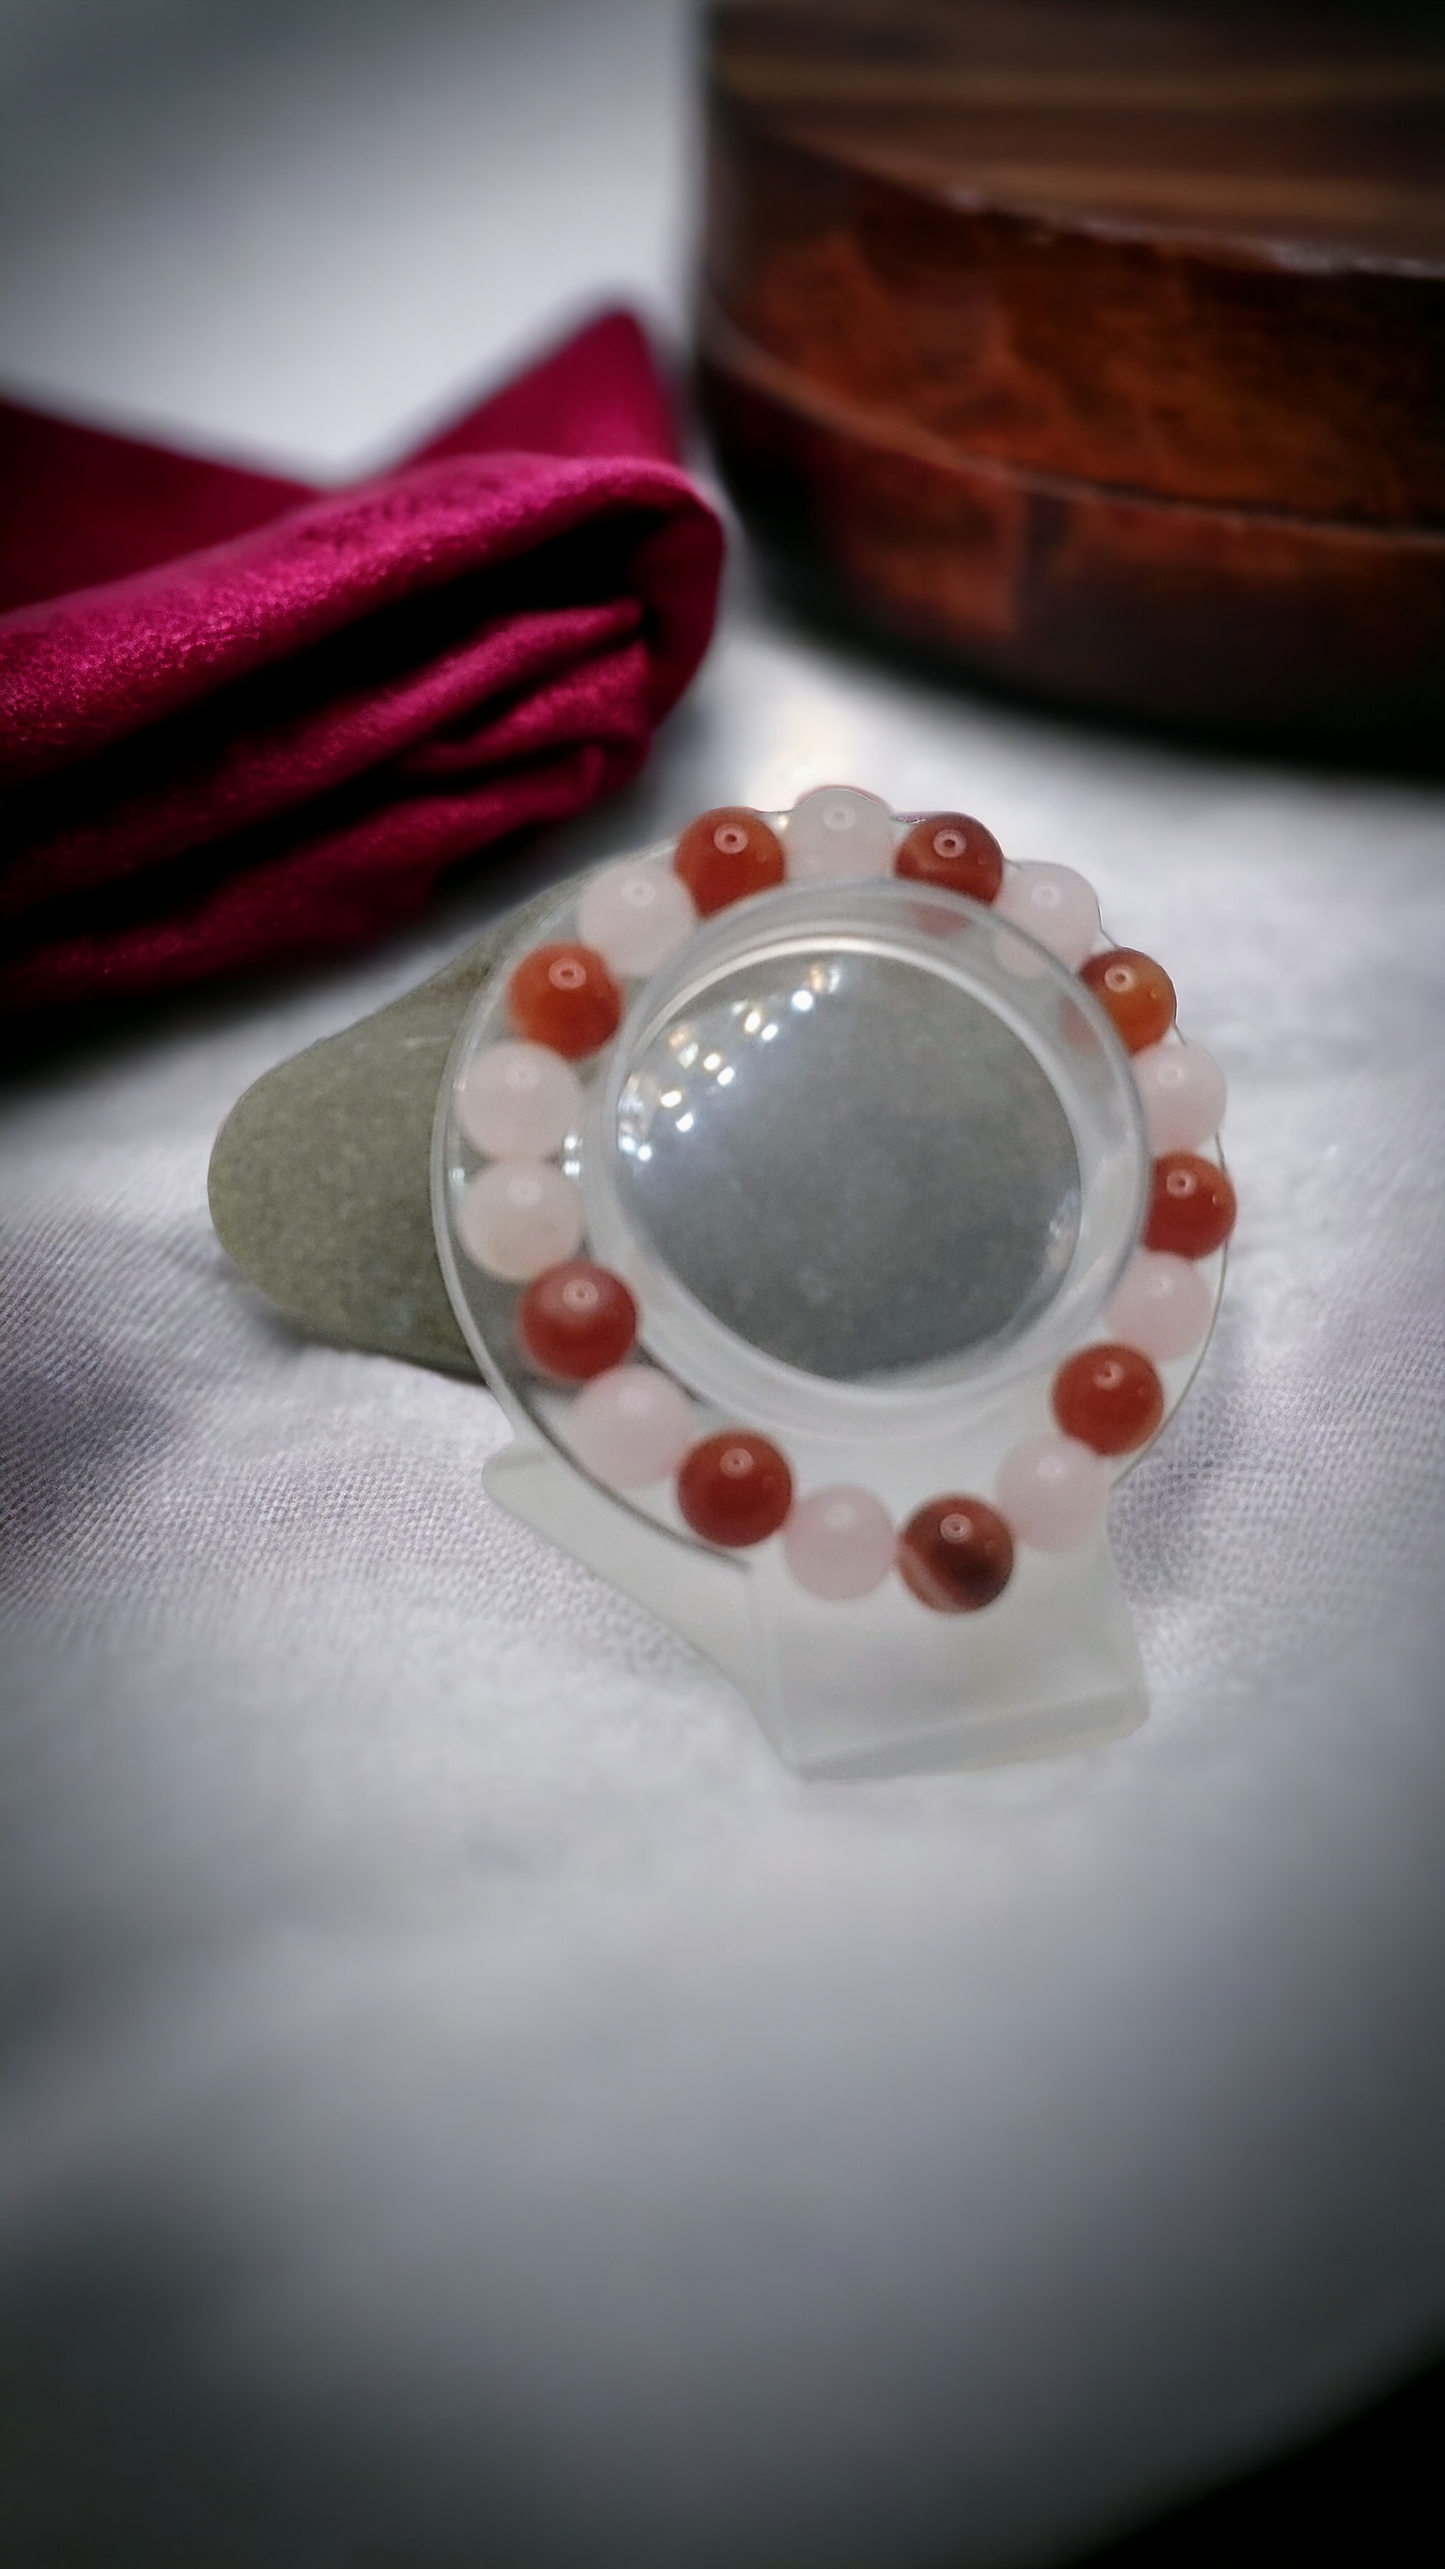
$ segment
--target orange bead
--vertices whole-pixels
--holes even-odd
[[[1191,1259],[1207,1257],[1230,1237],[1235,1224],[1238,1203],[1228,1174],[1214,1163],[1190,1152],[1165,1154],[1154,1162],[1152,1191],[1142,1239],[1146,1248]]]
[[[1009,1583],[1014,1561],[1013,1536],[1005,1519],[990,1505],[972,1496],[948,1495],[927,1502],[912,1515],[900,1534],[896,1556],[898,1570],[906,1585],[923,1604],[938,1612],[957,1613],[976,1611],[990,1604]]]
[[[986,905],[995,901],[1003,881],[1004,854],[992,833],[973,817],[956,813],[936,813],[913,826],[897,850],[894,869],[899,876],[950,889]]]
[[[539,1371],[560,1381],[584,1382],[621,1364],[637,1339],[638,1307],[627,1285],[614,1272],[578,1258],[553,1266],[534,1278],[523,1293],[516,1314],[517,1335],[526,1359]]]
[[[692,1530],[711,1543],[736,1549],[760,1543],[780,1529],[790,1513],[793,1491],[792,1473],[785,1457],[767,1438],[732,1429],[702,1441],[686,1455],[677,1475],[677,1498],[682,1515]]]
[[[1156,1432],[1164,1414],[1164,1389],[1150,1358],[1125,1344],[1103,1343],[1083,1350],[1066,1361],[1055,1378],[1052,1397],[1055,1417],[1063,1433],[1102,1455],[1121,1455],[1142,1445]]]
[[[512,1027],[519,1036],[546,1046],[569,1060],[579,1060],[596,1051],[616,1033],[623,1014],[623,994],[600,954],[583,944],[559,943],[541,946],[525,957],[513,972],[507,994]]]
[[[1140,952],[1119,948],[1092,955],[1081,967],[1079,975],[1109,1015],[1128,1052],[1136,1053],[1160,1041],[1173,1025],[1176,1011],[1176,994],[1169,976],[1157,962]]]
[[[702,814],[685,828],[678,840],[673,859],[674,871],[685,885],[700,916],[710,916],[737,901],[780,885],[784,881],[785,861],[781,840],[756,811],[743,807],[721,807]]]

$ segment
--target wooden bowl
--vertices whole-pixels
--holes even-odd
[[[709,173],[698,351],[704,403],[725,473],[746,519],[793,572],[898,634],[1048,694],[1178,723],[1433,759],[1445,754],[1445,11],[1399,24],[1192,6],[1121,8],[1028,0],[719,0],[709,24]]]

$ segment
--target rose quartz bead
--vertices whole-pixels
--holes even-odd
[[[639,978],[658,969],[686,940],[697,924],[697,912],[687,888],[667,862],[649,861],[610,865],[590,881],[578,902],[578,934],[587,945],[596,950],[615,973]]]
[[[1226,1101],[1225,1080],[1215,1061],[1202,1047],[1183,1041],[1156,1044],[1134,1055],[1133,1069],[1144,1112],[1151,1150],[1156,1156],[1175,1150],[1192,1151],[1214,1136],[1222,1120]]]
[[[569,1413],[565,1432],[577,1460],[602,1484],[621,1491],[643,1488],[669,1478],[692,1443],[696,1431],[692,1407],[681,1388],[667,1376],[647,1366],[629,1363],[596,1377],[580,1392]]]
[[[1186,1260],[1173,1254],[1143,1250],[1135,1254],[1107,1308],[1107,1327],[1114,1338],[1142,1351],[1157,1363],[1168,1363],[1188,1355],[1201,1343],[1209,1327],[1214,1298],[1202,1274]]]
[[[783,1530],[783,1551],[790,1571],[800,1587],[821,1598],[840,1601],[862,1597],[880,1586],[894,1559],[895,1531],[886,1509],[872,1492],[853,1485],[834,1485],[814,1491],[795,1504]]]
[[[995,907],[996,913],[1038,940],[1070,970],[1077,970],[1090,952],[1101,931],[1099,906],[1093,889],[1077,871],[1058,864],[1036,863],[1007,866]]]
[[[1038,1550],[1057,1553],[1081,1548],[1096,1535],[1104,1523],[1111,1486],[1109,1470],[1101,1457],[1073,1439],[1044,1433],[1015,1447],[1004,1460],[995,1486],[998,1503],[1020,1541]]]
[[[555,1167],[539,1161],[497,1161],[472,1177],[465,1187],[458,1220],[459,1235],[469,1256],[486,1272],[508,1282],[526,1282],[547,1268],[573,1256],[581,1241],[584,1225],[582,1198],[576,1186]]]
[[[468,1067],[456,1103],[462,1133],[475,1149],[495,1159],[547,1159],[579,1127],[583,1106],[583,1089],[572,1067],[545,1046],[523,1041],[502,1041],[479,1052]]]
[[[786,857],[788,878],[795,882],[817,883],[888,874],[893,867],[894,831],[890,810],[878,797],[850,787],[824,786],[805,795],[795,804],[786,827]]]

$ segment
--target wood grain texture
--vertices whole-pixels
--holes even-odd
[[[768,542],[894,628],[1025,684],[1170,719],[1418,751],[1445,724],[1445,17],[1379,29],[1256,12],[1063,6],[1061,0],[844,0],[840,8],[727,0],[713,11],[708,200],[699,340],[705,403],[734,493]]]

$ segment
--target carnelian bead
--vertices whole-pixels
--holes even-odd
[[[737,901],[780,885],[784,881],[785,859],[781,840],[756,811],[743,807],[722,807],[703,813],[683,831],[676,844],[673,866],[702,917],[710,916]]]
[[[897,875],[950,889],[986,905],[995,901],[1003,881],[1004,854],[995,838],[979,821],[967,815],[947,812],[933,814],[910,829],[897,851],[894,862]]]
[[[636,1341],[638,1308],[628,1286],[614,1272],[578,1258],[550,1267],[532,1280],[519,1302],[516,1318],[517,1335],[526,1359],[539,1371],[561,1381],[584,1382],[622,1363]]]
[[[1176,994],[1170,977],[1156,961],[1140,952],[1123,948],[1107,950],[1089,957],[1080,968],[1079,976],[1107,1012],[1127,1050],[1134,1054],[1160,1041],[1173,1024],[1176,1011]]]
[[[749,1432],[729,1430],[698,1443],[684,1458],[677,1475],[677,1496],[681,1513],[692,1530],[711,1543],[738,1549],[762,1542],[781,1528],[792,1509],[793,1478],[785,1456],[769,1440]]]
[[[1148,1357],[1127,1345],[1109,1342],[1086,1348],[1067,1360],[1054,1379],[1052,1398],[1055,1417],[1064,1434],[1102,1455],[1121,1455],[1147,1442],[1162,1421],[1165,1397],[1160,1377]]]
[[[1207,1256],[1223,1245],[1233,1231],[1237,1210],[1235,1191],[1226,1172],[1211,1161],[1186,1151],[1163,1154],[1154,1164],[1152,1190],[1143,1235],[1146,1248],[1197,1260]]]
[[[1014,1547],[1011,1530],[1001,1513],[973,1496],[948,1495],[927,1502],[910,1517],[899,1537],[896,1557],[899,1573],[914,1595],[932,1610],[950,1613],[975,1612],[991,1603],[1006,1588],[1013,1569]]]
[[[623,1013],[623,995],[601,955],[585,944],[557,943],[538,947],[515,968],[508,988],[508,1004],[513,1028],[524,1038],[544,1045],[569,1060],[578,1060],[598,1050],[616,1033]]]

